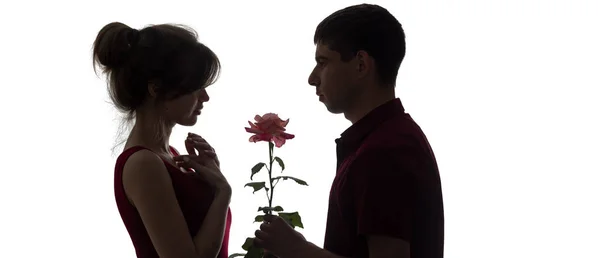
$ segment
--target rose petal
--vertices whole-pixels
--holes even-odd
[[[276,147],[280,148],[281,147],[285,144],[286,140],[283,138],[276,136],[277,137],[273,137],[273,141],[274,141]]]
[[[258,139],[257,135],[252,135],[249,139],[250,142],[255,142],[255,143],[260,140]]]
[[[249,128],[245,127],[246,132],[257,134],[261,134],[265,132],[263,131],[258,128]]]
[[[254,134],[249,139],[249,141],[254,142],[264,141],[269,142],[273,142],[275,146],[279,147],[283,146],[286,142],[286,140],[292,139],[296,136],[285,132],[286,130],[285,126],[287,126],[290,119],[282,120],[277,114],[273,113],[267,113],[262,116],[256,114],[254,118],[256,120],[255,124],[248,120],[250,127],[245,127],[246,132]]]
[[[267,113],[261,117],[265,120],[274,120],[279,119],[278,115],[274,113]]]
[[[248,122],[251,128],[257,128],[256,124],[253,123],[249,121]]]
[[[287,133],[282,132],[281,134],[281,138],[282,137],[285,139],[291,139],[295,138],[295,135]]]

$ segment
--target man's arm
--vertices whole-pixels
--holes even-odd
[[[410,257],[410,244],[402,239],[382,236],[367,236],[367,239],[369,251],[369,258],[406,258]],[[336,255],[309,242],[306,242],[301,252],[296,252],[292,257],[282,257],[285,258],[303,258],[307,257],[318,258],[350,258]]]
[[[352,179],[355,203],[355,210],[358,222],[358,234],[366,238],[370,258],[410,258],[410,239],[412,231],[414,205],[416,192],[416,181],[413,173],[418,173],[421,168],[417,151],[403,146],[395,148],[369,150],[359,156],[351,165],[349,173],[357,175]],[[349,258],[333,254],[307,241],[292,257],[281,257],[285,258],[303,258],[307,257],[320,258]]]
[[[420,173],[423,168],[423,162],[418,149],[408,146],[396,146],[394,147],[373,149],[367,150],[359,156],[351,166],[352,179],[358,230],[358,235],[364,237],[367,241],[370,258],[410,258],[410,243],[413,230],[417,185],[416,174]]]
[[[372,258],[410,258],[410,243],[402,239],[393,237],[370,235],[372,236],[367,236],[367,239],[369,251],[369,257]]]
[[[301,249],[297,252],[295,252],[292,256],[286,257],[280,257],[283,258],[304,258],[308,257],[317,258],[349,258],[347,257],[339,256],[332,253],[317,246],[312,243],[307,241],[307,242],[303,243],[303,245]]]

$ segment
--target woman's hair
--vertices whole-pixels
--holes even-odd
[[[107,77],[108,83],[108,91],[113,103],[118,109],[126,114],[126,120],[130,121],[135,118],[135,112],[145,101],[149,93],[149,84],[155,84],[157,97],[161,100],[173,99],[193,92],[199,89],[209,86],[217,80],[220,70],[220,62],[214,52],[198,41],[196,32],[187,26],[166,24],[148,26],[139,31],[119,22],[113,22],[103,27],[98,34],[93,46],[93,54],[94,70],[99,67]]]

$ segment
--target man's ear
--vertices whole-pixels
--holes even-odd
[[[360,77],[364,77],[368,75],[373,68],[374,63],[372,61],[372,57],[365,51],[362,50],[358,51],[355,58],[356,58],[356,64],[357,64],[356,68],[360,75]]]

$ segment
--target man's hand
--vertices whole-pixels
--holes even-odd
[[[255,237],[254,244],[258,247],[265,249],[265,251],[277,256],[284,258],[301,251],[308,243],[304,237],[300,233],[296,231],[284,220],[281,217],[273,215],[265,215],[264,220],[260,227],[260,229],[255,232]]]

